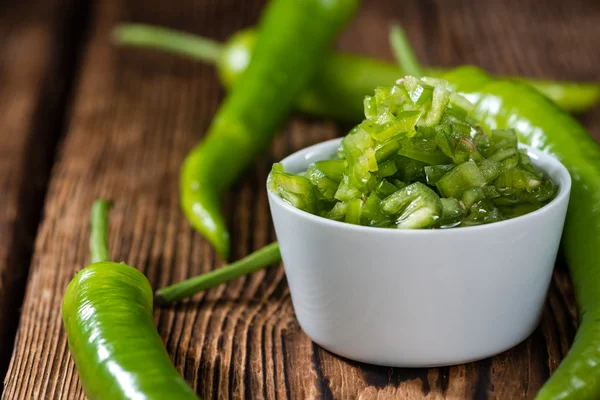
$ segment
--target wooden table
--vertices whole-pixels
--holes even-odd
[[[177,179],[183,156],[201,137],[224,95],[213,67],[148,50],[116,49],[110,44],[110,31],[120,21],[148,22],[181,29],[222,40],[239,29],[255,23],[264,1],[220,0],[162,2],[157,0],[100,0],[90,3],[79,0],[3,0],[0,15],[0,374],[5,375],[2,399],[75,399],[84,397],[67,346],[60,316],[61,298],[72,275],[88,263],[88,215],[92,201],[100,195],[114,200],[110,245],[113,256],[141,269],[156,288],[223,265],[206,242],[191,229],[179,209]],[[283,270],[280,265],[240,279],[172,307],[156,309],[157,327],[178,369],[203,398],[304,398],[512,399],[531,398],[568,350],[576,329],[576,310],[565,266],[557,266],[542,324],[528,340],[507,352],[479,362],[452,367],[424,369],[398,369],[373,366],[342,359],[314,345],[301,330],[295,318]],[[477,64],[493,72],[600,81],[600,3],[591,0],[551,1],[498,0],[494,1],[369,0],[340,40],[339,48],[390,59],[386,36],[389,21],[403,22],[422,60],[431,65]],[[304,146],[346,133],[332,122],[294,117],[267,151],[226,196],[225,209],[233,237],[233,260],[274,240],[264,187],[265,176],[272,162]],[[580,118],[594,136],[600,139],[600,108]]]

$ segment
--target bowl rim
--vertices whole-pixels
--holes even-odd
[[[270,177],[268,173],[266,187],[268,198],[271,202],[299,217],[317,223],[345,230],[372,234],[407,235],[441,235],[494,230],[494,228],[525,224],[541,217],[559,207],[565,202],[569,202],[572,180],[569,172],[562,162],[552,155],[519,142],[519,147],[527,149],[527,154],[533,157],[534,165],[541,161],[553,170],[556,170],[560,181],[556,182],[560,188],[556,197],[548,203],[535,211],[513,218],[488,224],[444,229],[398,229],[357,225],[329,219],[306,212],[291,205],[268,189],[268,181]],[[298,158],[308,159],[316,152],[321,152],[323,147],[329,147],[338,146],[344,137],[340,137],[325,141],[306,147],[291,154],[282,159],[280,163],[284,164],[288,161]]]

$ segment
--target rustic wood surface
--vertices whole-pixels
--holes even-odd
[[[15,11],[3,0],[0,15],[0,124],[0,345],[12,345],[19,307],[22,303],[15,345],[4,384],[2,399],[75,399],[84,397],[68,351],[60,317],[61,299],[69,279],[88,262],[88,214],[92,201],[100,195],[116,202],[111,215],[111,255],[143,270],[155,288],[223,265],[207,243],[191,229],[179,210],[177,183],[179,166],[187,151],[200,139],[224,94],[212,67],[147,50],[115,49],[109,41],[111,28],[120,21],[148,22],[182,29],[223,40],[237,29],[256,23],[263,1],[187,1],[99,0],[91,4],[58,0],[29,0]],[[295,319],[283,269],[276,266],[216,288],[176,306],[156,309],[154,319],[177,368],[203,398],[478,399],[530,399],[567,351],[576,329],[576,313],[566,268],[559,261],[541,325],[528,340],[509,351],[483,361],[452,367],[424,369],[385,368],[349,361],[321,349],[302,332]],[[365,2],[358,16],[339,41],[339,48],[390,59],[386,38],[388,21],[403,22],[422,59],[430,65],[478,64],[493,72],[600,81],[600,4],[594,1],[485,1],[372,1]],[[296,116],[283,130],[271,147],[228,194],[224,202],[234,245],[232,259],[236,259],[274,240],[263,181],[272,162],[301,147],[343,134],[346,127]],[[600,139],[600,111],[599,107],[581,118],[593,136]],[[0,346],[0,367],[10,359]],[[24,299],[21,292],[27,269],[29,273]],[[50,164],[54,169],[46,186]]]
[[[0,365],[0,375],[4,376],[12,350],[13,340],[18,322],[18,310],[21,304],[35,236],[52,163],[56,142],[62,130],[63,117],[73,70],[72,66],[78,41],[69,38],[71,32],[79,26],[73,19],[73,13],[80,10],[71,1],[59,0],[27,0],[20,2],[1,2],[0,23]]]

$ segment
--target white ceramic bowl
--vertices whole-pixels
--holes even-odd
[[[457,364],[485,358],[511,348],[530,335],[540,320],[558,248],[567,208],[571,184],[569,173],[561,163],[547,154],[527,148],[533,163],[547,173],[561,187],[558,196],[541,209],[517,218],[487,225],[443,230],[404,230],[364,227],[330,220],[309,214],[293,207],[269,191],[269,203],[297,318],[303,330],[318,344],[334,353],[354,360],[388,366],[421,367]],[[281,161],[287,172],[302,172],[312,162],[331,158],[342,139],[334,139],[297,152]]]

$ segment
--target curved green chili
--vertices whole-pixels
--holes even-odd
[[[88,398],[101,400],[138,399],[152,400],[157,399],[190,400],[198,398],[173,366],[155,327],[152,313],[153,303],[152,289],[145,276],[136,269],[128,265],[109,261],[106,235],[109,203],[99,199],[93,206],[91,222],[91,236],[90,245],[92,264],[77,273],[68,286],[63,300],[62,313],[70,350],[76,365],[82,385]]]
[[[600,398],[600,270],[598,263],[600,255],[600,146],[583,128],[580,124],[530,87],[513,81],[494,80],[482,70],[472,67],[463,67],[450,71],[443,77],[453,84],[454,89],[469,99],[475,105],[471,116],[487,129],[514,128],[522,142],[555,156],[566,166],[572,176],[572,187],[569,206],[563,234],[563,246],[574,288],[578,309],[580,325],[570,351],[535,398],[541,400],[594,400]],[[395,35],[402,35],[402,31],[397,31]]]
[[[180,184],[182,208],[194,227],[204,235],[215,247],[221,256],[226,257],[229,251],[229,237],[225,222],[220,210],[219,197],[261,151],[268,146],[274,133],[291,109],[293,101],[313,76],[317,69],[318,62],[341,29],[354,13],[358,0],[271,0],[261,18],[259,38],[256,46],[254,56],[246,71],[225,99],[201,143],[188,154],[181,171]]]
[[[390,85],[400,76],[413,74],[407,71],[401,71],[396,64],[380,60],[349,54],[333,53],[321,66],[310,87],[306,88],[295,100],[296,109],[309,114],[351,122],[359,122],[362,118],[362,98],[376,87]],[[250,61],[256,40],[256,32],[250,29],[236,33],[224,44],[194,35],[156,26],[140,24],[124,24],[116,27],[112,37],[117,45],[155,48],[217,65],[218,72],[224,85],[229,88],[238,80]],[[600,86],[596,83],[581,83],[565,82],[528,78],[511,78],[526,83],[534,87],[565,110],[572,112],[582,112],[594,106],[600,97]],[[440,76],[446,70],[429,68],[424,71],[426,76]]]

